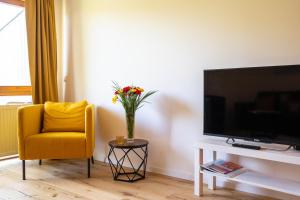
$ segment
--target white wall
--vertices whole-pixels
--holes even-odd
[[[112,90],[111,83],[112,79],[123,85],[135,84],[143,87],[147,90],[154,89],[160,91],[150,99],[152,104],[147,105],[137,113],[136,126],[136,137],[150,140],[149,169],[153,171],[187,179],[193,179],[193,143],[201,137],[203,128],[203,78],[202,73],[204,68],[214,68],[290,64],[300,63],[300,11],[300,1],[294,0],[142,0],[65,0],[64,5],[65,38],[64,42],[66,83],[64,92],[66,100],[80,100],[85,98],[97,106],[96,159],[103,160],[107,152],[107,142],[117,135],[126,135],[126,130],[122,106],[111,104]],[[284,168],[274,162],[271,167],[264,166],[265,162],[259,162],[251,160],[241,160],[242,163],[248,162],[253,168],[272,173],[283,170],[282,174],[287,177],[300,179],[299,167]],[[259,193],[276,195],[241,185],[240,189]]]

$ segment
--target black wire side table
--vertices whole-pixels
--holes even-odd
[[[127,143],[125,139],[125,144],[117,144],[115,140],[108,142],[110,149],[108,155],[108,159],[114,180],[128,182],[134,182],[138,180],[144,179],[146,174],[146,169],[148,153],[148,141],[141,139],[134,139],[134,142]],[[129,164],[130,168],[124,167],[124,163],[125,159]],[[134,159],[135,162],[132,161],[133,157]],[[119,153],[116,152],[117,149]]]

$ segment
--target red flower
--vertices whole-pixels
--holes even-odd
[[[140,95],[141,93],[141,91],[137,89],[135,93],[135,94]]]
[[[123,89],[124,94],[125,93],[126,93],[132,88],[129,86],[125,87]]]
[[[120,93],[117,91],[115,91],[115,95],[118,95]]]

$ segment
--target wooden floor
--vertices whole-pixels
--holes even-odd
[[[238,192],[230,190],[219,189],[213,192],[205,189],[205,197],[199,198],[193,195],[193,182],[151,173],[148,173],[146,179],[133,183],[128,183],[113,181],[111,176],[110,169],[106,164],[97,162],[92,167],[92,176],[90,179],[86,178],[86,161],[82,160],[51,160],[43,161],[43,165],[39,166],[37,161],[27,161],[27,181],[21,180],[21,162],[16,158],[11,160],[0,161],[0,199],[65,199],[87,199],[110,200],[191,200],[195,199],[210,200],[254,200],[252,199],[266,200],[270,198],[256,196],[245,193]]]

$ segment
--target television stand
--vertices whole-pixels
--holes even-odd
[[[247,144],[237,143],[235,143],[235,139],[230,137],[226,139],[226,144],[228,144],[232,145],[232,147],[246,148],[249,149],[260,150],[261,148],[260,146]],[[231,140],[233,142],[228,142]]]
[[[204,149],[206,153],[207,150],[212,152],[212,157],[207,161],[213,161],[217,159],[217,152],[231,154],[241,156],[278,162],[286,164],[292,164],[300,166],[300,152],[292,149],[285,151],[276,151],[272,150],[264,149],[258,151],[253,149],[237,148],[232,147],[231,144],[227,144],[224,139],[204,138],[197,143],[194,147],[195,152],[194,175],[194,194],[198,196],[203,196],[203,175],[206,174],[208,175],[208,188],[213,190],[216,189],[216,177],[221,178],[226,180],[238,182],[260,187],[289,194],[297,196],[300,196],[300,182],[283,178],[274,177],[272,176],[263,174],[259,172],[247,170],[243,173],[234,177],[225,177],[216,173],[207,172],[200,169],[200,165],[204,165]],[[243,166],[246,168],[248,166]]]
[[[246,148],[247,149],[260,150],[262,148],[260,146],[252,145],[243,144],[239,143],[233,143],[232,146],[233,147]]]
[[[295,147],[294,145],[294,149],[298,151],[300,151],[300,145],[296,145]]]

